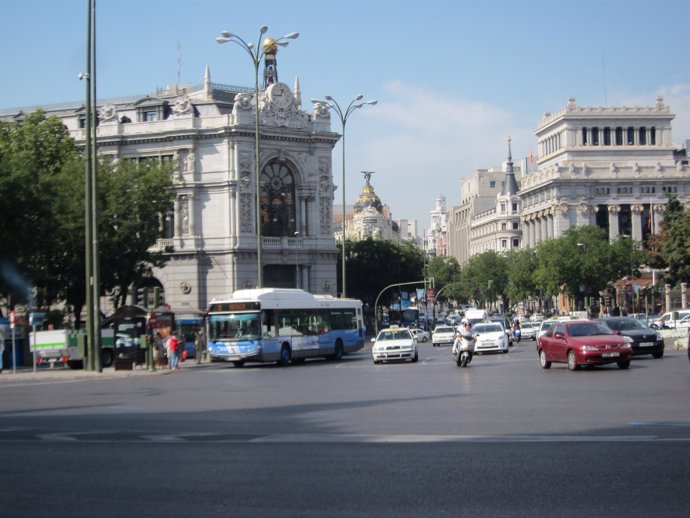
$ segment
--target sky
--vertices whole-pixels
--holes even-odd
[[[238,45],[218,45],[214,40],[224,29],[256,43],[261,25],[269,26],[268,35],[276,38],[295,31],[301,36],[278,53],[278,79],[292,87],[299,77],[304,109],[311,109],[309,100],[329,95],[344,107],[359,94],[378,103],[353,112],[346,124],[346,201],[352,205],[365,182],[361,171],[374,171],[371,182],[382,202],[389,205],[394,219],[417,219],[420,231],[428,228],[437,197],[445,196],[447,208],[460,205],[460,181],[477,170],[500,166],[507,158],[507,141],[510,136],[514,162],[537,151],[535,131],[544,113],[562,110],[571,96],[581,106],[652,106],[659,95],[677,116],[672,123],[674,142],[681,146],[690,135],[690,0],[260,0],[97,0],[97,95],[101,99],[153,93],[157,88],[178,82],[200,84],[208,64],[213,82],[252,87],[254,72],[251,60]],[[76,78],[85,68],[87,0],[0,0],[0,109],[79,101],[85,98],[84,84]],[[340,142],[333,151],[333,172],[336,185],[342,184],[342,151]],[[341,132],[340,120],[332,117],[332,130]]]

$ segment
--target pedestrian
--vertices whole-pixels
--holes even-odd
[[[156,330],[154,336],[154,363],[157,368],[163,368],[167,365],[166,351],[166,347],[163,339],[161,335],[159,330]]]
[[[204,332],[203,327],[197,330],[195,338],[195,355],[196,363],[198,364],[202,363],[203,360],[206,353],[206,348],[205,343]]]
[[[181,348],[181,344],[176,336],[177,332],[173,331],[166,339],[165,343],[168,360],[168,368],[171,370],[179,370],[179,353]]]

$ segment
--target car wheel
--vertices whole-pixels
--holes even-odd
[[[381,361],[377,360],[375,360],[373,361],[375,365],[377,365],[381,363]]]
[[[418,351],[415,350],[415,352],[414,356],[411,361],[413,362],[411,363],[414,363],[418,361]]]
[[[576,356],[574,351],[570,350],[568,353],[567,361],[567,365],[569,370],[574,371],[578,369],[578,366],[576,360]]]
[[[631,362],[629,358],[628,360],[624,361],[617,362],[618,367],[621,369],[625,369],[629,368]]]
[[[243,367],[245,362],[242,360],[238,360],[232,362],[235,367],[239,368]]]
[[[658,359],[662,358],[664,354],[663,350],[658,352],[652,353],[653,358]]]
[[[551,366],[552,362],[547,360],[545,352],[542,349],[539,353],[539,358],[540,366],[544,369],[549,369]]]

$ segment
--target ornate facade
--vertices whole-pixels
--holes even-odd
[[[316,102],[311,112],[302,111],[298,81],[293,90],[283,83],[272,83],[259,92],[258,104],[253,90],[211,83],[208,67],[202,85],[196,87],[176,85],[147,96],[99,101],[98,154],[110,160],[169,161],[174,164],[175,205],[173,213],[162,215],[161,226],[165,236],[156,247],[173,246],[170,262],[145,284],[162,287],[165,302],[177,309],[206,307],[210,298],[257,285],[257,257],[255,155],[255,111],[258,105],[260,121],[260,171],[263,272],[265,286],[300,287],[316,293],[335,294],[337,250],[333,234],[332,221],[334,187],[330,154],[340,135],[331,131],[330,115],[326,106]],[[42,107],[48,114],[60,117],[78,143],[85,141],[83,104]],[[24,111],[3,111],[0,116],[6,119],[20,120]]]

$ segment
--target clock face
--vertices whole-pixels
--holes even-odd
[[[276,107],[280,109],[285,109],[289,107],[293,99],[292,94],[288,86],[282,83],[277,83],[270,86],[267,91],[267,94],[271,103]]]

